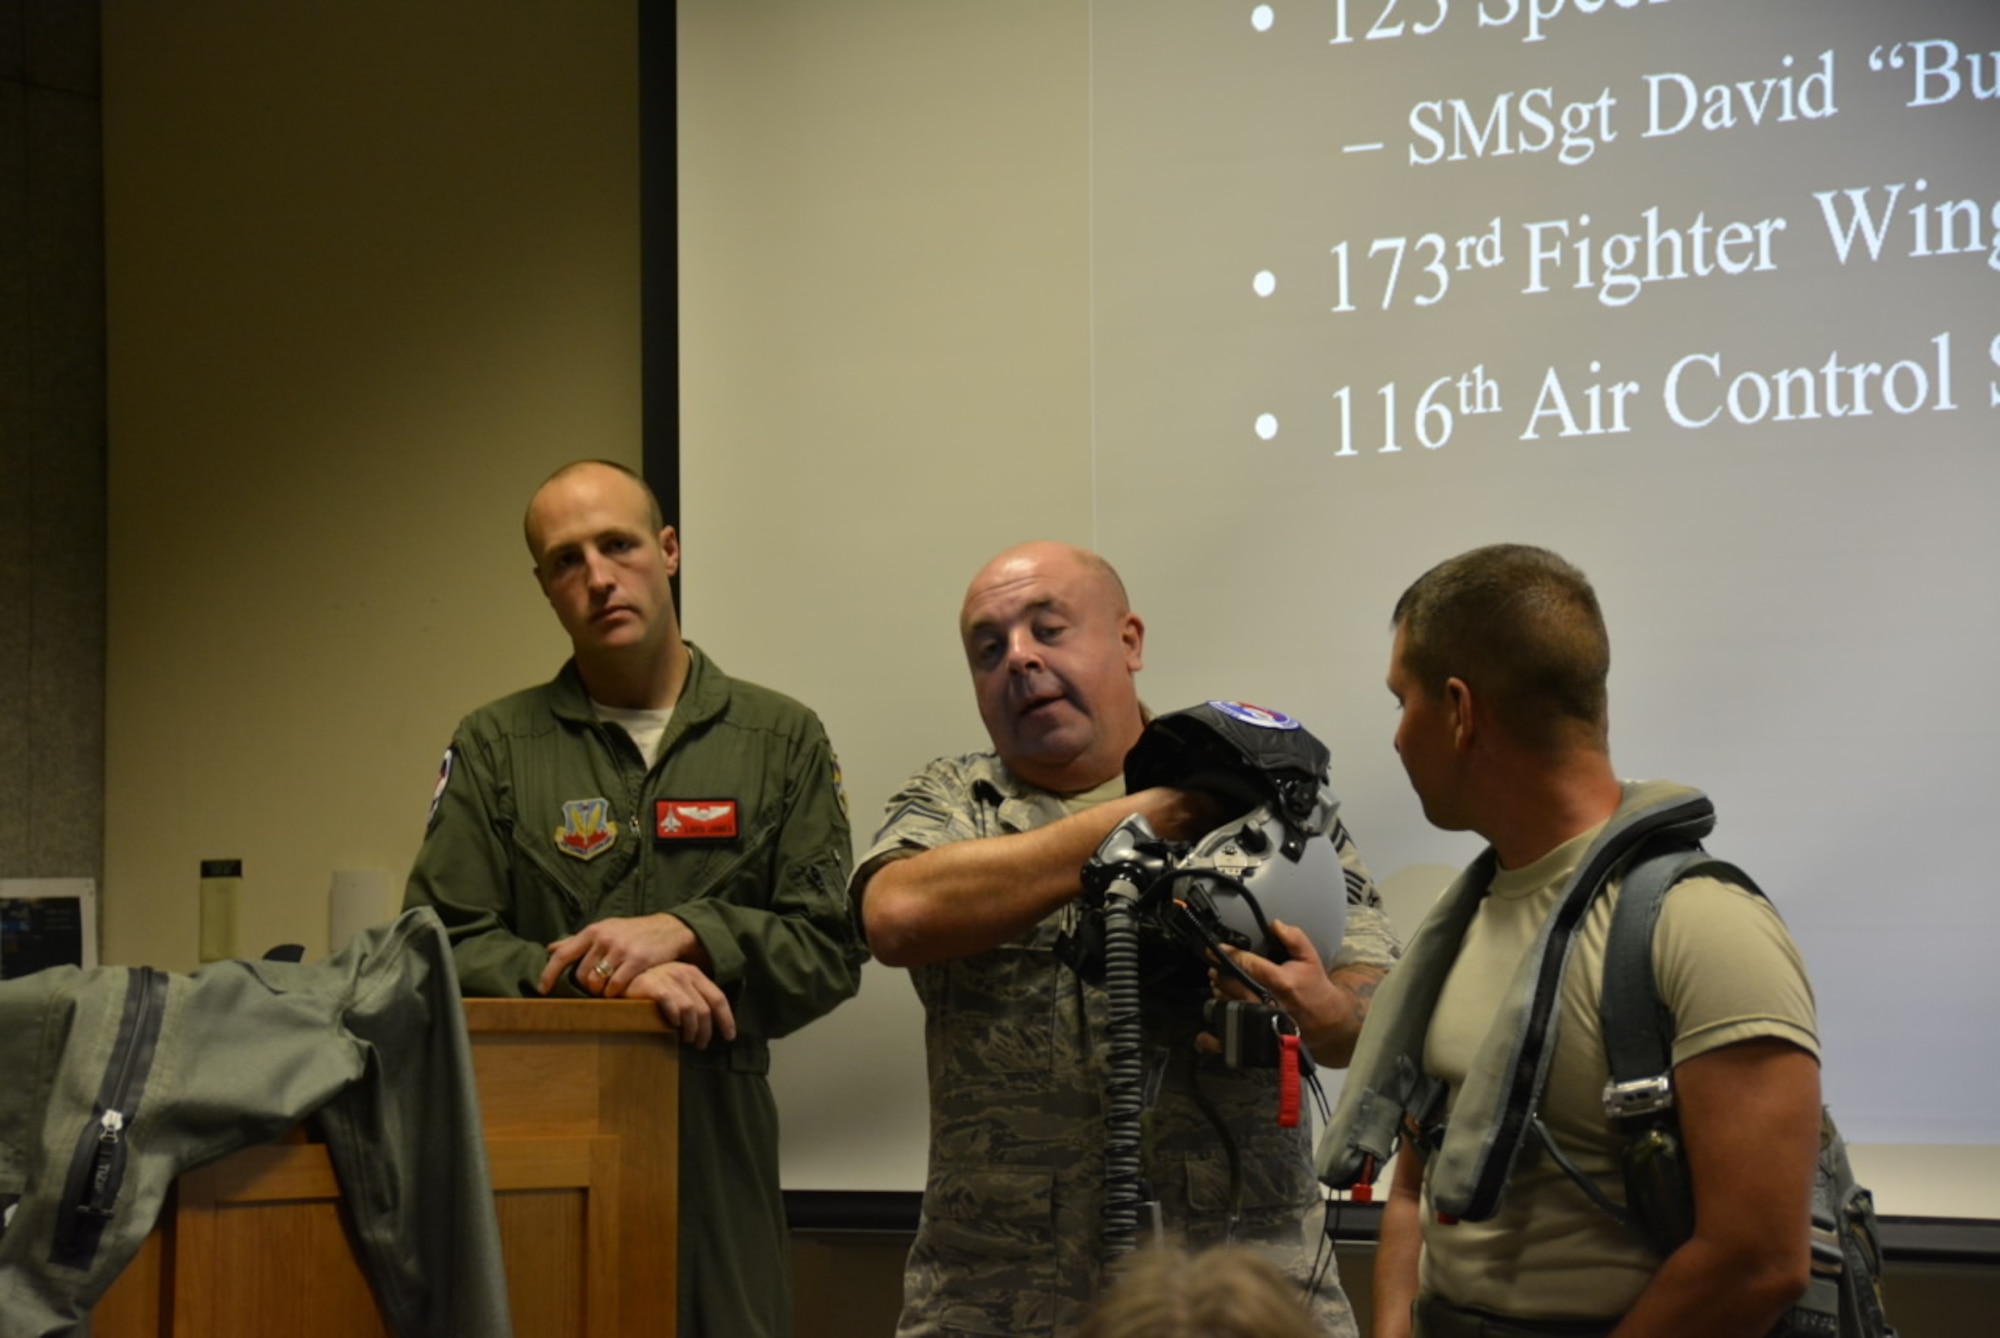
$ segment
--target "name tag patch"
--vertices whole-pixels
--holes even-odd
[[[732,799],[684,800],[662,799],[656,801],[655,836],[657,840],[729,840],[738,837],[738,803]]]

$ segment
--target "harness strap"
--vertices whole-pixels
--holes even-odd
[[[1429,1149],[1427,1180],[1439,1211],[1464,1220],[1488,1220],[1496,1211],[1514,1165],[1526,1145],[1540,1141],[1530,1122],[1539,1109],[1562,1012],[1561,989],[1578,929],[1603,882],[1630,865],[1635,852],[1663,846],[1685,852],[1714,826],[1714,806],[1697,791],[1662,783],[1628,785],[1620,806],[1569,875],[1535,941],[1523,955],[1478,1056],[1456,1093],[1450,1128],[1440,1127]],[[1337,1189],[1371,1177],[1400,1143],[1413,1115],[1433,1121],[1431,1085],[1420,1080],[1424,1047],[1439,995],[1496,869],[1490,847],[1444,893],[1411,938],[1403,960],[1376,996],[1369,1027],[1364,1030],[1332,1121],[1317,1150],[1321,1181]]]
[[[1688,803],[1634,816],[1621,830],[1600,840],[1574,874],[1550,920],[1536,981],[1490,1143],[1491,1150],[1474,1169],[1470,1191],[1463,1203],[1449,1202],[1434,1190],[1440,1209],[1465,1220],[1488,1220],[1496,1213],[1517,1156],[1529,1133],[1528,1120],[1540,1108],[1554,1049],[1561,988],[1576,935],[1590,907],[1616,869],[1631,852],[1655,841],[1672,841],[1683,847],[1713,826],[1714,808],[1704,796]],[[1650,968],[1645,983],[1651,989]]]
[[[1673,1102],[1671,1084],[1673,1020],[1660,1001],[1655,985],[1652,951],[1654,934],[1666,894],[1677,882],[1703,875],[1736,884],[1761,897],[1765,894],[1739,867],[1708,855],[1698,846],[1681,846],[1642,855],[1625,875],[1613,915],[1604,958],[1600,1012],[1610,1075],[1605,1101],[1608,1116],[1631,1120],[1671,1109]]]
[[[1662,840],[1650,851],[1642,847],[1624,874],[1608,935],[1602,969],[1600,1015],[1609,1072],[1603,1098],[1605,1113],[1634,1140],[1646,1144],[1642,1163],[1660,1159],[1654,1171],[1671,1195],[1656,1200],[1656,1212],[1673,1208],[1672,1222],[1651,1223],[1629,1205],[1618,1206],[1564,1154],[1550,1131],[1536,1118],[1535,1130],[1555,1164],[1590,1199],[1616,1219],[1647,1234],[1682,1234],[1692,1224],[1692,1202],[1679,1172],[1667,1174],[1665,1163],[1681,1157],[1671,1075],[1673,1019],[1657,995],[1651,945],[1666,894],[1679,882],[1692,876],[1711,876],[1741,885],[1761,897],[1762,891],[1740,868],[1707,855],[1697,844]],[[1633,1189],[1628,1168],[1628,1197]]]

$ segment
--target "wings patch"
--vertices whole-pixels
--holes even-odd
[[[660,841],[693,840],[729,840],[738,837],[738,804],[734,799],[680,800],[663,799],[656,801],[655,838]]]

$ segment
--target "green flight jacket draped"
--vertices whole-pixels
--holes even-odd
[[[389,1333],[404,1338],[510,1338],[513,1328],[468,1042],[447,938],[431,912],[418,910],[364,931],[340,952],[318,963],[220,960],[189,976],[148,967],[49,968],[0,985],[0,1338],[75,1338],[89,1330],[89,1313],[153,1230],[176,1175],[273,1138],[308,1117],[321,1133],[345,1202],[343,1214]]]

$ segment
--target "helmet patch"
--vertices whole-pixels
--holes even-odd
[[[1261,728],[1277,730],[1296,730],[1301,728],[1300,722],[1278,711],[1242,702],[1233,701],[1211,700],[1207,704],[1226,715],[1240,722]]]

